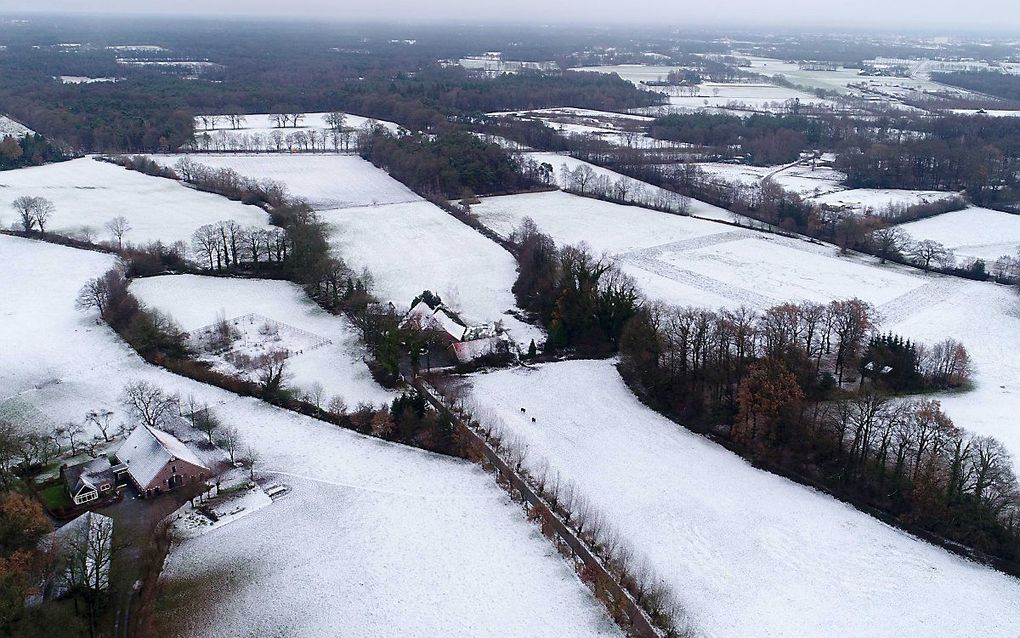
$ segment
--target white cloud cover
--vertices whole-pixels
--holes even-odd
[[[200,15],[282,16],[291,18],[322,17],[356,20],[435,21],[439,20],[536,22],[635,23],[682,26],[696,24],[759,24],[775,26],[822,25],[828,26],[908,28],[937,26],[943,28],[991,27],[997,31],[1020,30],[1020,6],[1013,0],[859,0],[855,2],[827,2],[816,0],[788,0],[777,2],[746,0],[679,2],[675,0],[647,0],[643,3],[626,5],[616,0],[523,0],[488,2],[473,0],[436,0],[424,3],[419,0],[292,0],[284,4],[266,0],[39,0],[28,7],[24,0],[0,0],[0,12],[53,11],[59,12]]]

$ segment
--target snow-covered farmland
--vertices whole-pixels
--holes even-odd
[[[373,293],[405,309],[425,288],[439,294],[447,305],[460,312],[466,320],[477,323],[503,320],[514,339],[526,345],[532,338],[542,340],[540,330],[505,313],[516,307],[511,288],[516,278],[516,261],[507,251],[428,201],[350,208],[321,212],[322,219],[329,224],[331,241],[343,258],[356,268],[367,267],[374,277]]]
[[[683,429],[641,405],[621,381],[611,362],[576,361],[545,365],[536,370],[514,370],[472,376],[473,398],[483,416],[501,420],[509,431],[522,437],[534,458],[544,458],[593,502],[677,590],[698,625],[710,636],[1008,636],[1020,621],[1020,582],[911,537],[829,497],[753,467],[735,455]]]
[[[331,397],[339,395],[351,406],[363,401],[375,404],[386,401],[392,397],[373,381],[365,364],[356,329],[344,318],[328,314],[311,302],[299,287],[289,282],[179,275],[145,278],[132,282],[132,292],[147,306],[163,311],[175,319],[183,329],[193,334],[200,328],[213,324],[221,317],[230,321],[241,318],[235,327],[241,335],[231,350],[252,356],[282,349],[291,351],[286,364],[293,377],[288,385],[307,391],[316,383],[321,384],[325,392],[324,404]],[[238,372],[220,356],[211,354],[204,355],[226,373]],[[272,330],[263,330],[265,324],[269,324]]]
[[[680,305],[727,306],[747,305],[761,309],[789,300],[810,300],[820,302],[856,296],[876,304],[881,312],[887,304],[897,304],[920,293],[929,280],[909,268],[880,268],[869,258],[840,256],[834,247],[799,239],[786,238],[708,221],[592,200],[563,193],[544,193],[489,198],[473,208],[483,222],[501,234],[507,234],[526,216],[535,220],[539,228],[560,244],[586,243],[597,253],[604,252],[615,258],[623,270],[635,278],[649,297]]]
[[[270,114],[247,114],[239,127],[233,129],[227,116],[217,115],[196,118],[196,140],[201,148],[211,148],[215,150],[231,150],[239,144],[246,150],[278,150],[276,142],[272,138],[274,131],[284,136],[315,131],[322,141],[326,138],[321,134],[329,128],[324,118],[327,113],[306,113],[295,126],[278,127]],[[380,125],[395,135],[400,129],[399,125],[392,122],[373,119],[351,114],[345,114],[344,128],[354,132],[369,126]],[[287,144],[286,149],[290,147],[297,144]]]
[[[244,400],[219,411],[222,418],[236,424],[244,440],[262,454],[264,480],[292,488],[285,498],[222,528],[183,543],[170,556],[163,582],[170,600],[179,604],[165,624],[178,636],[277,635],[320,637],[337,635],[377,636],[500,635],[529,636],[616,636],[621,635],[549,543],[481,469],[469,463],[381,442]]]
[[[811,199],[814,203],[836,207],[852,211],[857,214],[880,214],[890,207],[904,207],[931,203],[955,197],[958,193],[939,191],[907,190],[888,189],[851,189],[823,194]]]
[[[609,74],[617,74],[622,79],[639,86],[648,82],[661,82],[666,80],[670,72],[678,70],[678,66],[664,66],[633,64],[624,64],[620,65],[613,65],[578,67],[569,70],[575,71],[604,73]]]
[[[676,94],[677,90],[673,89],[667,105],[649,107],[638,110],[640,113],[659,116],[670,113],[700,111],[722,111],[738,114],[750,112],[789,112],[791,101],[795,101],[799,107],[808,106],[835,107],[834,102],[799,90],[770,84],[752,83],[704,83],[694,88],[697,92],[694,96],[688,93]]]
[[[788,191],[796,193],[802,197],[808,197],[843,190],[841,184],[847,176],[828,167],[813,167],[807,163],[790,166],[761,167],[737,164],[717,163],[699,163],[698,167],[705,172],[708,178],[714,181],[747,187],[757,186],[766,178]]]
[[[508,237],[525,218],[532,218],[543,231],[551,235],[561,244],[577,244],[587,241],[596,251],[614,254],[725,232],[731,228],[717,223],[691,217],[663,213],[642,207],[623,205],[584,197],[560,191],[544,192],[484,198],[481,204],[472,206],[472,211],[487,226],[503,237]]]
[[[141,243],[159,240],[168,243],[180,240],[187,241],[198,227],[204,224],[233,219],[242,224],[264,226],[268,224],[268,215],[258,207],[243,205],[212,194],[199,192],[172,180],[149,176],[88,157],[64,162],[3,172],[0,176],[0,224],[7,227],[17,222],[11,203],[20,196],[42,196],[52,201],[56,209],[46,229],[66,234],[74,234],[88,227],[96,239],[113,239],[103,225],[116,216],[124,216],[131,226],[124,238],[127,242]]]
[[[290,194],[304,199],[317,210],[418,201],[419,197],[385,172],[358,156],[331,154],[196,154],[153,156],[159,163],[171,167],[184,156],[197,163],[215,168],[229,168],[246,177],[272,180],[285,184]]]
[[[0,115],[0,139],[1,139],[7,136],[22,137],[27,133],[33,132],[30,129],[19,123],[1,114]]]
[[[1017,469],[1020,473],[1020,427],[1016,416],[1020,411],[1020,356],[1015,336],[1020,333],[1020,302],[1013,288],[990,283],[953,280],[948,290],[929,299],[919,299],[883,324],[884,328],[923,342],[934,343],[949,337],[956,339],[966,346],[971,357],[974,370],[972,390],[944,394],[937,397],[955,424],[973,432],[996,437],[1012,452]]]
[[[129,421],[118,397],[125,383],[140,379],[211,405],[223,422],[238,428],[244,443],[261,456],[260,481],[288,484],[291,490],[287,497],[236,521],[177,546],[168,563],[167,584],[184,583],[189,613],[174,615],[171,625],[182,637],[263,634],[323,637],[336,635],[337,628],[358,636],[391,636],[396,626],[408,635],[495,635],[620,636],[619,632],[552,546],[478,466],[364,437],[179,377],[144,363],[109,328],[74,310],[74,296],[83,281],[113,266],[112,256],[0,235],[0,289],[5,292],[0,311],[0,406],[20,401],[44,413],[52,424],[81,419],[88,409],[110,408],[118,421]],[[216,609],[212,617],[201,614],[201,609]]]
[[[940,242],[954,251],[959,259],[982,259],[990,264],[1003,255],[1016,256],[1020,241],[1020,216],[999,211],[975,207],[970,207],[962,210],[951,212],[902,225],[901,228],[916,240],[929,239]]]
[[[882,321],[880,327],[927,344],[951,337],[963,342],[970,352],[975,370],[975,387],[971,391],[940,396],[949,415],[963,428],[1001,439],[1020,461],[1020,430],[1012,416],[1020,409],[1020,366],[1013,337],[1020,329],[1020,302],[1008,287],[938,276],[860,256],[842,256],[831,246],[641,209],[585,199],[563,193],[546,193],[489,198],[472,208],[485,224],[503,235],[527,216],[561,245],[585,242],[596,252],[610,254],[624,272],[633,277],[646,297],[674,304],[715,308],[745,305],[759,310],[787,301],[809,300],[822,303],[839,298],[858,297],[875,304]],[[997,222],[1010,222],[1011,216],[1004,214]],[[958,235],[966,240],[969,231],[961,230]],[[937,222],[943,215],[924,221]]]
[[[0,288],[3,292],[0,317],[0,400],[1,409],[35,414],[32,424],[42,429],[70,421],[81,422],[87,411],[105,409],[115,412],[114,423],[131,423],[120,399],[122,389],[130,382],[145,380],[182,395],[194,394],[199,401],[211,403],[230,400],[232,396],[146,364],[104,324],[97,324],[94,317],[74,310],[77,291],[88,278],[99,276],[116,264],[114,256],[7,236],[0,236]]]
[[[569,179],[565,177],[563,169],[564,164],[568,170],[575,170],[580,167],[587,166],[598,177],[606,176],[615,185],[620,179],[628,184],[628,189],[633,195],[640,191],[653,200],[661,194],[667,201],[673,194],[661,188],[629,177],[608,169],[565,155],[548,152],[529,152],[524,154],[526,159],[530,159],[538,163],[548,163],[553,169],[552,177],[556,185],[564,188],[570,185]],[[726,210],[695,199],[688,198],[688,211],[690,215],[704,218],[731,221],[735,219],[734,214]]]
[[[714,282],[719,289],[732,290],[734,295],[755,306],[772,305],[788,301],[810,301],[826,303],[832,300],[859,297],[880,307],[925,285],[926,280],[906,269],[878,268],[869,263],[838,257],[834,248],[814,244],[801,240],[755,234],[690,248],[666,245],[660,249],[653,248],[635,256],[639,263],[653,259],[668,268],[686,272]]]

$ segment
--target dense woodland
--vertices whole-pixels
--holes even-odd
[[[253,24],[242,32],[223,33],[215,23],[168,23],[155,32],[110,21],[99,23],[84,21],[51,34],[11,30],[0,53],[0,110],[73,150],[84,152],[152,152],[178,149],[193,136],[193,115],[207,113],[317,112],[339,110],[396,122],[415,132],[447,126],[450,118],[474,116],[487,111],[569,105],[593,108],[622,109],[659,103],[661,95],[640,90],[616,77],[590,73],[522,73],[490,79],[457,66],[444,66],[436,60],[465,56],[495,45],[501,38],[499,33],[453,37],[443,32],[418,34],[413,45],[392,42],[389,34],[346,30],[336,25]],[[167,47],[167,52],[146,55],[153,59],[192,60],[219,63],[191,74],[170,68],[118,64],[119,53],[102,47],[129,38]],[[55,78],[64,75],[120,79],[116,82],[63,84]],[[68,51],[56,45],[78,38],[92,44]],[[566,40],[556,46],[568,51]]]
[[[893,335],[869,339],[875,320],[874,309],[854,299],[827,304],[786,304],[761,313],[745,310],[716,312],[703,309],[645,305],[628,324],[621,338],[621,373],[643,400],[689,427],[708,432],[767,467],[815,482],[854,502],[871,507],[911,527],[952,539],[998,558],[1015,574],[1020,566],[1020,492],[1009,452],[993,438],[965,433],[956,427],[934,399],[895,399],[891,392],[908,387],[957,387],[967,382],[970,367],[964,347],[950,339],[925,351]]]
[[[524,189],[537,185],[525,175],[517,159],[497,144],[487,143],[466,132],[454,131],[431,136],[412,134],[395,137],[378,128],[363,144],[360,152],[363,157],[386,171],[416,192],[430,196],[444,196],[449,199],[461,197],[466,191],[477,195],[500,194]]]
[[[968,72],[932,73],[932,79],[938,82],[1009,100],[1020,100],[1020,76],[1010,74],[997,71],[988,70],[984,71]]]

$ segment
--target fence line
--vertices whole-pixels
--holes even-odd
[[[511,490],[519,494],[531,516],[536,516],[551,526],[558,548],[561,542],[569,549],[575,569],[605,589],[613,601],[613,605],[621,612],[616,620],[625,619],[624,629],[637,638],[661,638],[661,633],[654,626],[645,612],[589,545],[557,515],[553,507],[527,482],[523,476],[506,462],[481,434],[468,425],[450,406],[445,404],[438,391],[434,391],[419,379],[405,379],[406,382],[423,395],[436,409],[450,413],[456,429],[477,445],[487,462],[494,467],[499,478],[505,481]]]

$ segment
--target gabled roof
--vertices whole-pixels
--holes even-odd
[[[105,457],[100,457],[81,464],[69,467],[65,471],[65,479],[72,495],[80,493],[83,487],[94,490],[99,490],[104,483],[111,484],[115,478],[110,461]]]
[[[455,319],[441,306],[434,309],[424,301],[421,301],[408,312],[404,322],[404,326],[408,321],[417,320],[425,329],[433,329],[444,332],[456,341],[462,340],[466,329],[464,325]]]
[[[58,597],[67,591],[71,585],[85,585],[90,587],[97,585],[99,589],[107,589],[109,585],[110,556],[112,551],[112,532],[114,523],[112,518],[89,510],[52,533],[51,537],[54,549],[65,559],[74,562],[73,568],[69,565],[54,586],[53,596]]]
[[[143,424],[134,430],[117,452],[118,459],[127,465],[129,474],[140,487],[148,486],[166,464],[178,459],[201,468],[208,469],[204,464],[184,443],[167,433]]]

